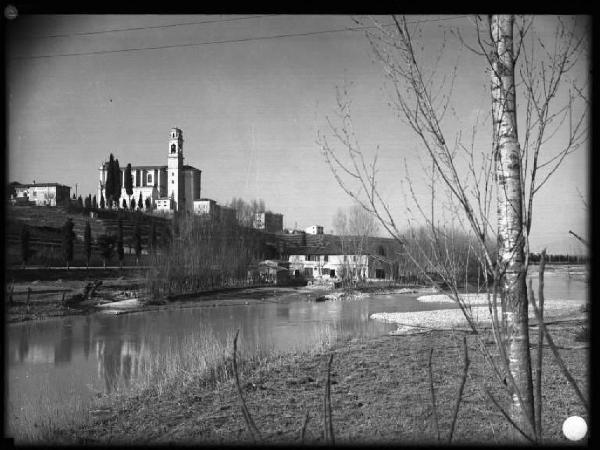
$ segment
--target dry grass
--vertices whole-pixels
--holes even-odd
[[[433,348],[433,375],[441,438],[446,440],[451,424],[457,388],[462,378],[462,333],[432,332],[425,335],[396,337],[388,336],[366,341],[354,340],[335,344],[331,378],[331,403],[336,444],[381,443],[425,443],[434,441],[427,364],[429,349]],[[190,372],[186,377],[178,375],[159,389],[147,389],[112,403],[111,414],[55,434],[53,438],[76,443],[251,443],[239,405],[239,397],[229,372],[213,377]],[[311,353],[273,356],[246,361],[241,364],[240,379],[249,410],[266,443],[300,444],[307,410],[311,417],[304,434],[307,443],[325,443],[323,409],[323,396],[327,362],[331,352],[315,351]],[[507,401],[505,391],[493,381],[472,337],[467,336],[471,362],[453,438],[455,443],[505,443],[510,435],[510,426],[483,392],[486,385],[498,400]],[[570,415],[577,414],[587,418],[575,395],[562,377],[549,351],[544,353],[544,442],[566,443],[560,432],[562,422]],[[566,363],[586,392],[587,386],[587,350],[560,350]],[[558,345],[572,343],[577,326],[561,324],[551,326]]]

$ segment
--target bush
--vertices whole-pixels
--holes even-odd
[[[582,326],[579,332],[576,334],[575,339],[576,342],[590,342],[590,332],[589,327],[585,326]]]

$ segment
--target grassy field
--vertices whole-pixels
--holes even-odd
[[[273,444],[300,444],[302,428],[307,410],[310,416],[305,435],[305,444],[324,444],[323,401],[327,359],[333,353],[331,392],[334,431],[337,444],[412,444],[435,443],[427,364],[429,349],[433,348],[433,370],[441,441],[446,442],[462,368],[462,332],[432,332],[410,336],[385,336],[369,340],[353,339],[314,349],[311,353],[259,356],[242,364],[241,384],[251,414],[261,434],[262,442]],[[167,370],[133,393],[105,399],[96,408],[98,412],[81,417],[77,423],[60,429],[47,426],[44,437],[50,441],[73,444],[204,444],[252,443],[240,409],[239,397],[231,375],[231,349],[221,348],[209,350],[214,357],[209,364],[197,356],[174,361]],[[507,393],[489,376],[489,369],[478,352],[474,336],[467,335],[471,363],[459,412],[453,443],[505,444],[510,436],[510,425],[485,394],[485,386],[501,402],[507,401]],[[588,419],[574,392],[561,374],[550,351],[545,349],[543,381],[543,443],[563,444],[567,442],[561,433],[562,422],[570,415],[580,415]],[[588,388],[588,349],[573,340],[582,325],[575,321],[548,326],[566,363],[585,393]],[[534,345],[538,332],[531,332]]]

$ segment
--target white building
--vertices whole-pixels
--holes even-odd
[[[181,129],[175,127],[170,130],[167,165],[157,166],[132,166],[131,170],[133,181],[133,192],[131,199],[138,203],[141,195],[143,207],[148,197],[153,208],[165,212],[184,211],[194,213],[195,205],[200,201],[201,185],[201,170],[188,165],[184,165],[183,146],[184,141]],[[108,162],[104,162],[99,168],[98,203],[104,193],[104,187],[106,182]],[[122,189],[120,203],[124,198],[130,207],[130,198],[125,191],[125,167],[121,167],[121,183]]]
[[[255,213],[252,224],[253,228],[263,230],[267,232],[281,232],[283,229],[283,215],[268,211],[264,212],[259,212]]]
[[[369,255],[327,254],[310,254],[306,255],[289,255],[290,270],[293,275],[302,275],[308,278],[341,278],[345,272],[356,278],[368,278],[370,274],[369,267],[370,259]],[[382,278],[386,275],[382,275],[378,272],[378,278]]]
[[[16,195],[15,202],[24,201],[35,202],[35,206],[55,206],[70,198],[70,187],[56,183],[35,183],[27,184],[13,183]]]
[[[308,234],[312,234],[314,235],[319,234],[323,234],[323,226],[317,225],[313,225],[305,229],[305,232]]]

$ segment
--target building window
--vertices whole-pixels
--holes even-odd
[[[383,246],[379,246],[378,249],[378,255],[383,256],[385,256],[385,250]]]
[[[328,255],[324,255],[324,262],[328,262]]]
[[[150,186],[151,185],[153,181],[152,180],[152,174],[148,174],[147,177],[147,182]]]
[[[171,154],[174,154],[176,151],[176,146],[175,144],[171,144]]]
[[[172,180],[172,184],[174,184],[174,180]]]

